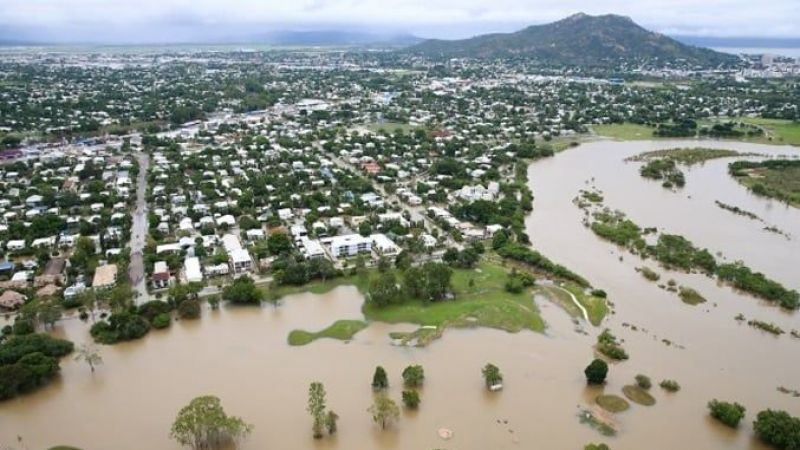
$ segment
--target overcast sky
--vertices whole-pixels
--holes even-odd
[[[616,13],[629,16],[645,27],[668,34],[713,36],[800,37],[800,0],[459,0],[89,0],[0,0],[0,38],[26,40],[31,38],[77,41],[128,41],[133,42],[193,40],[200,36],[231,36],[258,31],[343,29],[392,33],[408,32],[424,37],[456,38],[494,31],[511,31],[528,25],[550,22],[580,11],[592,14]]]

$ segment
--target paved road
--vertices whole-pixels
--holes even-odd
[[[137,185],[135,211],[134,210],[130,244],[131,252],[131,261],[129,267],[129,277],[134,289],[136,297],[135,301],[138,305],[149,300],[143,257],[143,253],[146,243],[146,239],[148,231],[148,206],[146,200],[147,175],[150,159],[146,153],[138,153],[137,157],[139,165],[139,173],[137,179]]]

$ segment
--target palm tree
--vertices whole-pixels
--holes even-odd
[[[102,364],[102,358],[99,353],[99,352],[95,346],[90,344],[83,344],[77,349],[76,354],[74,358],[77,361],[83,361],[87,363],[91,370],[93,374],[96,366]]]

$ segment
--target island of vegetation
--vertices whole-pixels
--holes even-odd
[[[721,263],[706,249],[699,249],[682,236],[663,233],[658,234],[656,244],[648,245],[644,238],[651,230],[644,230],[621,213],[604,209],[593,212],[590,227],[596,235],[627,249],[632,253],[645,258],[651,257],[658,261],[667,269],[687,271],[696,271],[717,279],[734,287],[760,298],[774,302],[786,309],[798,309],[800,305],[800,295],[797,291],[788,289],[779,283],[758,272],[754,272],[741,262]]]
[[[738,181],[749,188],[754,194],[779,200],[795,207],[800,207],[800,160],[775,159],[757,162],[749,161],[737,161],[729,164],[729,173]]]

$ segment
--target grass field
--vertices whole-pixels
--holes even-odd
[[[401,333],[391,337],[407,342],[415,341],[417,345],[424,345],[440,336],[446,328],[476,326],[492,328],[513,332],[524,330],[544,332],[545,324],[534,302],[531,289],[517,294],[507,292],[504,287],[508,276],[505,268],[495,263],[484,260],[473,270],[453,269],[452,285],[456,298],[433,303],[411,300],[381,308],[364,303],[362,310],[367,320],[391,323],[411,323],[423,327],[412,333]],[[359,275],[338,278],[325,281],[316,281],[303,286],[282,286],[269,288],[269,299],[276,300],[287,295],[303,292],[322,294],[338,286],[355,285],[362,293],[366,292],[372,272],[368,271]],[[289,337],[290,345],[303,345],[319,337],[333,337],[324,334],[343,332],[347,321],[339,321],[332,326],[317,333],[295,329]],[[401,281],[400,273],[397,282]]]
[[[742,118],[741,121],[747,123],[762,126],[766,131],[768,136],[773,136],[772,143],[798,145],[800,145],[800,122],[793,122],[788,120],[757,118]],[[766,138],[760,138],[763,140],[769,140]]]
[[[373,132],[380,132],[382,131],[387,133],[394,134],[396,130],[400,129],[404,133],[408,133],[413,131],[418,127],[414,125],[402,123],[394,122],[384,122],[382,123],[375,123],[367,124],[366,127],[369,130]]]
[[[732,119],[708,120],[697,121],[699,126],[708,126],[718,123],[728,122],[732,120],[736,122],[742,122],[762,127],[765,131],[765,136],[745,137],[736,140],[758,143],[800,145],[800,123],[788,120],[756,118],[736,118]],[[653,136],[653,128],[648,126],[629,123],[611,124],[593,125],[592,129],[597,135],[620,140],[636,140],[659,139]]]
[[[628,123],[621,124],[611,124],[593,125],[592,129],[597,135],[622,140],[641,140],[654,139],[653,132],[653,128],[643,125]]]
[[[546,328],[529,291],[513,294],[505,291],[504,287],[507,277],[506,269],[495,264],[483,261],[475,270],[454,270],[452,282],[455,295],[455,300],[426,304],[420,301],[408,301],[401,304],[380,308],[365,304],[363,310],[367,318],[389,323],[412,323],[424,326],[445,327],[481,326],[515,332],[525,329],[541,332]],[[470,279],[474,281],[474,287],[469,287]]]
[[[324,338],[330,338],[344,341],[349,340],[357,333],[368,326],[366,322],[358,320],[338,320],[330,326],[318,332],[310,332],[303,330],[295,330],[291,331],[288,337],[288,344],[295,346],[307,345],[317,339]]]

